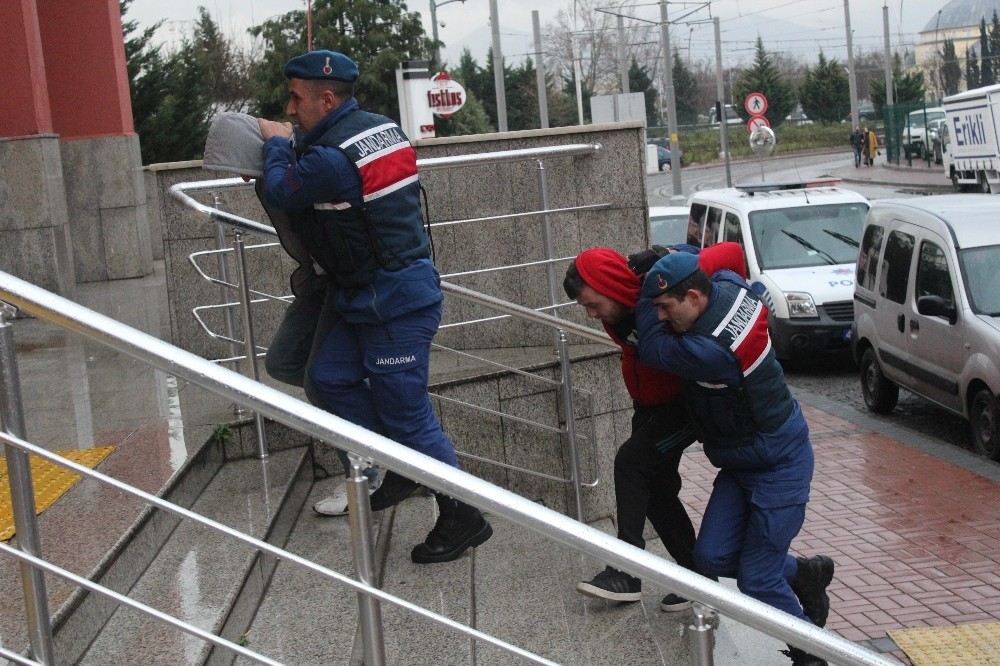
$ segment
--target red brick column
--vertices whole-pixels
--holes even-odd
[[[118,0],[33,0],[15,0],[15,4],[36,4],[44,54],[53,127],[63,140],[134,134],[131,105]]]
[[[0,137],[13,137],[53,133],[53,125],[50,110],[42,43],[39,31],[39,21],[35,6],[37,0],[4,0],[0,5],[0,87],[4,91],[0,98]]]

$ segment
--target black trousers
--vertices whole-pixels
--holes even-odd
[[[646,545],[642,535],[647,517],[672,558],[680,565],[691,570],[696,570],[693,554],[696,534],[691,521],[678,495],[682,484],[678,468],[684,449],[696,439],[683,400],[676,400],[666,405],[653,407],[636,407],[633,415],[631,436],[621,446],[615,458],[614,469],[618,538],[642,549]]]

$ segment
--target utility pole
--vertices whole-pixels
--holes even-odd
[[[430,4],[430,16],[432,27],[432,36],[434,43],[434,66],[440,68],[441,63],[440,56],[440,50],[438,44],[438,27],[436,15],[436,0],[429,0]]]
[[[716,78],[717,102],[720,121],[720,145],[724,156],[726,180],[726,187],[732,187],[732,179],[730,165],[730,155],[728,147],[728,135],[724,86],[720,31],[720,20],[717,16],[713,18],[716,61]]]
[[[578,115],[578,125],[584,125],[584,116],[582,98],[582,88],[581,79],[582,75],[580,63],[580,56],[578,50],[577,36],[574,32],[571,36],[571,56],[573,61],[574,71],[575,91]]]
[[[536,67],[536,78],[540,123],[540,128],[545,129],[549,128],[549,123],[547,103],[547,90],[545,69],[544,65],[541,38],[539,12],[533,9],[532,14],[533,35],[535,51]]]
[[[629,66],[626,60],[626,35],[624,27],[624,18],[620,13],[617,17],[618,47],[618,56],[621,92],[623,94],[629,94],[630,90],[629,85],[629,75],[628,77]]]
[[[860,124],[855,66],[852,43],[852,33],[850,15],[849,0],[844,0],[844,4],[846,35],[846,41],[848,58],[849,78],[849,89],[851,110],[852,128]]]
[[[889,10],[886,2],[883,7],[883,29],[884,51],[885,100],[886,106],[892,106],[894,103],[894,86],[892,68],[892,60],[890,46],[889,19]]]
[[[677,132],[676,105],[672,71],[672,53],[670,47],[669,25],[667,4],[667,0],[660,0],[661,30],[661,46],[665,58],[664,76],[668,118],[668,130],[670,135],[671,165],[671,171],[674,197],[682,195],[680,150]]]
[[[500,40],[497,0],[490,0],[490,7],[494,77],[497,112],[498,132],[508,132],[507,113],[505,91],[505,81],[503,59]]]

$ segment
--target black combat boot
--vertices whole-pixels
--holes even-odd
[[[453,561],[462,555],[468,548],[478,546],[490,538],[493,532],[490,525],[476,508],[437,492],[436,499],[440,512],[435,525],[430,532],[424,542],[414,547],[411,553],[411,560],[416,563],[436,563]]]
[[[828,666],[828,663],[824,660],[808,653],[798,648],[788,645],[788,650],[780,651],[791,659],[792,666]]]
[[[381,511],[395,505],[409,497],[420,487],[419,483],[391,471],[387,471],[379,488],[370,495],[370,505],[372,511]]]
[[[791,586],[802,606],[804,614],[811,619],[816,626],[821,628],[825,626],[828,617],[830,606],[829,598],[826,590],[833,578],[835,565],[832,559],[826,556],[820,555],[809,558],[797,557],[798,569],[796,574],[791,582]]]

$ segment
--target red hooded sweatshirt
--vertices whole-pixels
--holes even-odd
[[[636,308],[642,280],[629,267],[625,257],[610,248],[594,248],[580,252],[575,261],[575,265],[583,281],[598,293],[620,303],[631,311]],[[674,374],[644,365],[639,362],[636,344],[622,339],[610,326],[602,322],[606,332],[622,349],[621,368],[624,381],[631,397],[639,406],[654,406],[669,402],[680,395],[683,385],[682,380]],[[699,267],[709,275],[721,269],[730,269],[746,278],[745,258],[741,246],[734,242],[725,242],[703,249],[699,255]]]

